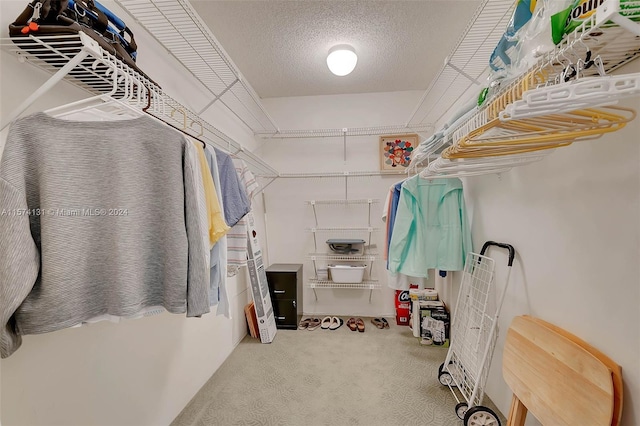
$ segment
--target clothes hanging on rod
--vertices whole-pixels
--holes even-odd
[[[400,194],[402,185],[405,180],[393,184],[389,189],[385,203],[386,208],[383,214],[383,219],[386,223],[386,233],[384,258],[386,262],[387,278],[387,286],[396,290],[408,290],[412,284],[424,289],[425,281],[424,277],[413,277],[400,273],[396,273],[389,271],[389,248],[393,232]]]
[[[248,227],[246,218],[242,218],[227,234],[228,248],[227,275],[230,277],[237,275],[239,268],[247,265],[248,247],[248,241],[247,237]],[[250,203],[260,190],[260,186],[255,177],[250,171],[245,162],[239,159],[233,160],[238,176],[239,176]]]
[[[187,147],[193,152],[190,157],[192,162],[191,168],[193,175],[193,179],[196,183],[196,195],[198,208],[197,211],[200,224],[200,229],[205,230],[201,237],[200,243],[202,246],[202,251],[205,255],[205,263],[208,269],[211,263],[209,254],[210,242],[209,221],[210,215],[206,196],[205,185],[203,175],[204,172],[201,167],[200,161],[198,161],[198,155],[197,142],[192,141]]]
[[[389,192],[390,196],[389,205],[389,209],[387,215],[387,230],[386,237],[385,254],[386,266],[389,270],[389,250],[394,227],[395,223],[397,210],[401,191],[402,184],[404,183],[404,180],[391,186]]]
[[[228,304],[226,288],[226,271],[227,243],[228,233],[218,240],[210,251],[210,302],[211,306],[217,305],[217,314],[229,317],[230,312]],[[208,146],[205,150],[205,154],[214,183],[217,190],[218,203],[224,213],[224,205],[217,161],[217,156],[215,151],[212,147]]]
[[[467,252],[472,249],[470,229],[469,229],[461,182],[458,178],[429,181],[417,175],[408,179],[402,184],[395,221],[389,247],[389,271],[393,274],[399,273],[412,277],[428,278],[428,269],[437,269],[447,271],[458,271],[463,269]]]
[[[48,332],[72,326],[105,313],[125,317],[135,314],[145,307],[160,306],[172,313],[186,313],[190,318],[209,312],[209,279],[202,246],[195,243],[203,234],[197,215],[196,184],[192,177],[189,142],[181,135],[146,116],[114,123],[60,120],[41,112],[14,122],[8,136],[0,168],[0,288],[1,355],[6,358],[21,346],[21,335]]]
[[[214,147],[212,150],[214,153],[221,191],[222,199],[221,205],[224,212],[224,217],[226,222],[229,227],[233,227],[249,212],[251,207],[244,189],[241,183],[230,155]],[[224,254],[216,271],[212,272],[212,280],[224,283],[226,279],[227,271],[228,241],[225,237]],[[230,317],[230,307],[229,300],[225,285],[219,285],[219,301],[216,314]],[[220,252],[224,252],[221,247]]]
[[[223,197],[224,215],[229,227],[233,227],[243,217],[250,211],[251,205],[239,176],[236,170],[230,155],[214,147],[214,152],[215,150]]]
[[[218,199],[218,195],[204,150],[200,144],[195,144],[201,173],[201,177],[204,184],[205,194],[205,198],[208,223],[209,243],[209,249],[213,248],[214,244],[227,233],[230,228],[225,221],[225,217]]]

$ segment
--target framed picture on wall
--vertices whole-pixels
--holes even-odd
[[[380,136],[380,171],[391,171],[404,172],[410,163],[415,149],[419,143],[419,136],[416,134],[401,135]]]

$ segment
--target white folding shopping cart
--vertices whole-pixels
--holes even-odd
[[[451,334],[451,344],[444,363],[439,368],[438,380],[441,384],[449,387],[458,403],[455,408],[457,416],[464,421],[464,426],[480,425],[497,426],[501,425],[498,415],[491,409],[481,405],[484,395],[484,390],[497,337],[497,324],[500,312],[506,293],[515,253],[512,245],[488,241],[483,246],[480,254],[470,252],[467,257],[453,319]],[[494,279],[495,260],[485,255],[490,246],[496,246],[509,250],[508,267],[505,283],[496,309],[491,315],[488,311],[489,299]],[[457,392],[462,395],[462,399],[458,398]]]

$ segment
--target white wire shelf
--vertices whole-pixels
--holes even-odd
[[[251,86],[244,78],[222,47],[194,9],[187,0],[114,0],[122,7],[138,22],[184,66],[212,95],[211,101],[199,114],[218,101],[222,103],[248,127],[254,132],[276,132],[278,127],[265,109],[259,97]]]
[[[315,227],[313,228],[308,228],[306,230],[314,233],[319,232],[338,232],[342,233],[363,232],[377,232],[381,229],[370,227]]]
[[[480,88],[487,74],[489,57],[504,32],[515,6],[515,2],[503,0],[485,0],[480,6],[463,35],[439,73],[428,88],[408,121],[409,126],[425,123],[435,124],[446,115],[453,104],[475,84]],[[593,57],[601,55],[607,74],[636,58],[640,53],[640,46],[638,40],[638,30],[629,30],[629,26],[638,26],[637,22],[624,27],[598,22],[597,14],[593,14],[589,19],[564,39],[554,51],[546,55],[538,62],[547,61],[554,63],[557,76],[567,66],[568,59],[576,55],[583,56],[589,47]],[[620,16],[637,14],[640,7],[640,1],[626,1]],[[583,71],[583,76],[596,76],[597,72],[595,66]],[[492,97],[498,96],[504,92],[500,91]]]
[[[397,125],[370,127],[338,128],[331,129],[295,130],[279,130],[275,132],[256,132],[256,135],[266,138],[279,139],[306,138],[325,138],[330,137],[392,135],[411,133],[421,133],[433,131],[433,126],[419,124],[410,126],[406,125]]]
[[[382,288],[381,284],[376,280],[365,280],[359,283],[336,283],[330,280],[326,280],[308,279],[308,287],[313,289],[322,288],[347,289],[367,289],[371,290],[378,289]]]
[[[150,104],[155,107],[148,109],[149,114],[178,128],[195,138],[199,138],[236,157],[244,160],[255,175],[272,179],[278,176],[278,172],[252,153],[244,150],[243,146],[235,141],[164,92],[157,84],[133,70],[114,56],[105,51],[84,33],[74,35],[63,35],[35,37],[31,35],[15,39],[21,44],[17,45],[12,38],[0,38],[0,46],[3,50],[16,55],[19,61],[28,63],[54,75],[50,79],[18,108],[20,113],[41,95],[62,79],[94,95],[111,93],[114,85],[111,71],[115,68],[134,76],[153,94]],[[118,86],[111,96],[120,97],[128,90],[124,81],[118,81]],[[139,102],[142,98],[138,98],[136,106],[144,107]],[[148,99],[147,94],[143,92],[144,101]],[[11,116],[9,122],[17,117]],[[8,124],[3,121],[2,126]]]
[[[311,205],[360,205],[375,204],[379,203],[380,199],[354,199],[350,200],[340,199],[333,200],[310,200],[306,201],[306,204]]]
[[[377,171],[346,171],[342,172],[320,172],[298,173],[283,173],[279,174],[279,178],[290,179],[310,179],[321,178],[319,179],[328,178],[363,178],[379,176],[382,177],[388,176],[397,178],[398,176],[402,176],[406,174],[404,171],[393,172]]]
[[[326,253],[310,253],[307,257],[311,260],[325,260],[348,261],[354,261],[367,260],[372,261],[377,260],[379,255],[376,253],[370,253],[359,255],[346,255]]]
[[[483,82],[483,75],[487,73],[489,57],[506,29],[514,9],[516,2],[509,0],[484,0],[475,13],[461,37],[437,75],[427,89],[408,120],[408,126],[416,126],[426,123],[433,126],[446,115],[453,104],[468,91],[471,86],[475,84],[479,87]]]
[[[449,137],[444,139],[438,148],[438,153],[466,137],[499,116],[506,121],[512,119],[504,111],[515,111],[511,104],[518,104],[520,97],[528,90],[545,85],[545,90],[558,86],[558,93],[566,85],[563,74],[568,67],[573,66],[578,69],[575,83],[580,83],[580,79],[589,78],[597,78],[612,72],[640,56],[640,22],[624,21],[624,15],[640,15],[640,0],[628,1],[619,15],[613,16],[608,12],[603,18],[602,13],[607,9],[619,4],[619,0],[608,0],[599,6],[595,14],[588,18],[573,32],[565,37],[554,50],[542,56],[532,67],[508,84],[503,84],[498,91],[489,97],[482,108],[467,120],[448,130]],[[579,100],[583,103],[575,103],[576,109],[602,105],[602,97],[607,94],[598,92],[594,87],[600,87],[605,91],[608,86],[604,84],[600,85],[593,83],[590,87],[590,92]],[[556,104],[553,108],[540,108],[536,111],[529,111],[531,116],[560,111],[560,107]],[[601,66],[583,67],[588,55]],[[621,20],[625,22],[623,26],[617,26],[611,23],[609,19]],[[437,177],[438,173],[428,170],[425,176]],[[495,172],[491,168],[474,174],[485,174]],[[528,160],[511,166],[529,164]],[[611,96],[608,102],[616,102],[615,96]],[[619,91],[621,98],[624,91]],[[571,106],[570,102],[564,106]]]
[[[11,38],[0,38],[0,46],[3,50],[16,56],[19,62],[31,64],[52,74],[58,71],[67,64],[83,50],[84,45],[79,35],[65,35],[36,37],[30,36],[16,39],[19,45]],[[92,94],[108,93],[112,90],[113,82],[106,73],[109,67],[94,56],[89,54],[65,75],[65,81]],[[125,92],[121,86],[114,95],[120,96]]]

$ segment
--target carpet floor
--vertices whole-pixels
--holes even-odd
[[[353,332],[345,325],[336,330],[279,330],[272,344],[263,344],[247,336],[174,421],[173,426],[255,425],[276,426],[356,425],[379,426],[408,425],[461,426],[463,422],[455,414],[456,402],[449,389],[439,384],[437,377],[439,365],[445,360],[447,348],[420,345],[418,339],[413,337],[409,328],[391,324],[390,329],[378,329],[366,319],[365,333]],[[488,400],[487,405],[495,410],[495,406]]]

